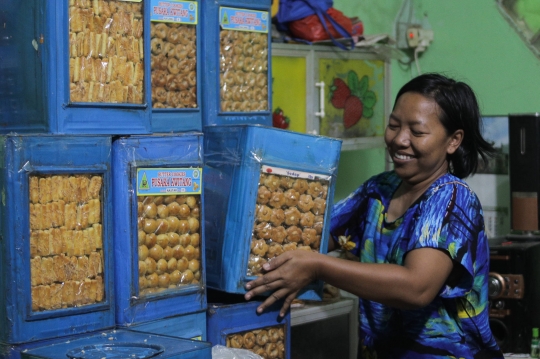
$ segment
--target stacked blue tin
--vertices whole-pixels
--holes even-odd
[[[0,182],[4,199],[1,204],[0,358],[106,358],[110,357],[165,358],[211,358],[211,343],[206,341],[206,308],[204,234],[202,110],[202,72],[200,11],[198,1],[110,0],[21,1],[7,0],[2,11],[2,34],[0,42],[2,100],[0,109],[2,169]]]
[[[328,241],[328,225],[341,147],[341,140],[292,132],[272,127],[271,104],[270,28],[270,1],[247,0],[231,2],[218,1],[203,1],[204,55],[208,65],[203,76],[206,95],[203,108],[205,213],[206,281],[210,291],[207,315],[207,332],[209,342],[235,348],[247,349],[265,358],[290,358],[290,313],[283,318],[279,316],[280,302],[262,314],[255,313],[259,302],[246,302],[243,298],[246,283],[261,275],[264,263],[288,250],[308,250],[326,253]],[[298,299],[321,300],[323,282],[315,282],[303,290]]]
[[[7,0],[0,14],[3,25],[0,41],[0,160],[0,185],[3,199],[0,204],[0,358],[102,358],[112,357],[165,358],[210,358],[212,344],[247,349],[265,358],[290,358],[290,316],[279,319],[277,306],[262,317],[254,312],[258,302],[244,302],[245,283],[261,274],[262,264],[287,250],[302,249],[326,253],[329,219],[341,146],[340,140],[271,128],[271,0],[202,1],[162,0],[89,0],[29,1]],[[322,299],[322,282],[308,286],[299,298],[314,300]],[[207,287],[217,294],[208,302]]]

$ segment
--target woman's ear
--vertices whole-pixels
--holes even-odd
[[[450,140],[447,147],[447,154],[451,155],[452,154],[458,149],[461,144],[463,140],[464,132],[462,129],[458,129],[451,135]]]

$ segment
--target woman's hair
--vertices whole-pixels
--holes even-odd
[[[480,156],[485,165],[495,152],[494,147],[482,137],[481,130],[482,122],[478,104],[474,91],[466,84],[436,73],[428,73],[419,76],[406,83],[398,92],[394,106],[402,94],[409,92],[415,92],[432,99],[437,103],[441,110],[439,119],[449,135],[460,129],[464,132],[463,140],[460,146],[453,154],[448,156],[450,172],[459,178],[463,178],[475,173],[478,167]]]

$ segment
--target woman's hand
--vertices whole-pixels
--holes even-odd
[[[285,300],[280,312],[280,316],[284,316],[295,298],[301,289],[318,278],[318,268],[317,264],[322,255],[314,252],[302,250],[295,250],[291,251],[287,251],[263,265],[266,274],[246,284],[246,289],[250,290],[245,295],[246,301],[265,292],[273,292],[257,309],[257,312],[261,313],[268,307],[278,300]]]

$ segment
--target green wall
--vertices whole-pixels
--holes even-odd
[[[334,200],[338,200],[344,198],[348,195],[371,176],[385,170],[385,148],[376,148],[370,149],[354,151],[342,151],[341,153],[336,185],[334,196]]]
[[[511,113],[527,113],[540,111],[540,61],[526,45],[515,30],[505,19],[499,11],[496,0],[473,1],[469,0],[413,0],[417,19],[426,16],[434,33],[434,40],[425,52],[420,55],[419,62],[422,72],[441,72],[468,83],[475,91],[479,99],[481,110],[486,115],[505,115]],[[385,33],[394,38],[394,23],[402,5],[402,1],[394,0],[334,0],[334,7],[350,17],[357,16],[364,22],[365,34],[378,34]],[[384,170],[385,163],[384,150],[362,150],[344,153],[340,161],[335,199],[341,199],[367,177]],[[417,74],[416,66],[403,65],[396,60],[392,60],[391,73],[392,98],[402,85]]]

